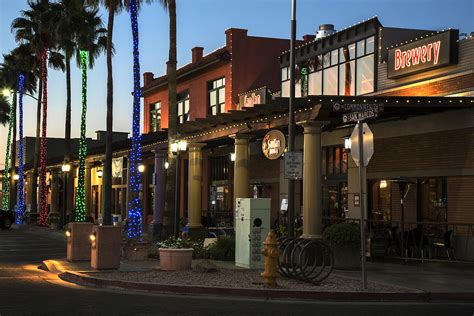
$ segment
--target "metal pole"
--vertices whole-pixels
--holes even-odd
[[[174,225],[174,233],[175,237],[179,237],[179,223],[180,203],[180,188],[181,180],[180,182],[181,175],[180,177],[181,171],[181,165],[180,152],[178,148],[178,150],[176,160],[176,173],[175,194],[175,204]]]
[[[296,31],[296,0],[292,0],[291,30],[290,51],[290,84],[289,107],[288,136],[288,151],[290,152],[294,151],[295,143],[295,123],[294,110],[295,88],[295,53]],[[294,212],[295,196],[294,192],[295,190],[295,180],[289,178],[288,183],[288,237],[294,237],[294,220],[295,216]]]
[[[358,133],[359,159],[359,177],[360,211],[360,227],[361,249],[361,259],[362,281],[363,289],[366,290],[367,288],[366,259],[365,233],[365,207],[364,190],[363,192],[364,185],[363,176],[363,172],[365,168],[364,163],[363,135],[363,123],[359,121],[358,124]]]
[[[67,225],[66,213],[67,205],[67,184],[68,182],[67,173],[65,170],[63,173],[63,197],[61,215],[62,213],[61,219],[62,217],[61,224],[62,224],[61,227],[63,227]]]

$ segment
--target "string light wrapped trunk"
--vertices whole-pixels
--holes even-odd
[[[5,160],[4,167],[4,174],[2,190],[2,209],[9,209],[9,197],[10,191],[9,180],[12,175],[8,173],[10,160],[11,137],[14,117],[14,105],[10,104],[9,116],[9,120],[8,125],[9,126],[7,139],[6,150]]]
[[[18,156],[18,174],[19,176],[17,184],[17,199],[16,224],[22,224],[24,216],[25,211],[24,190],[24,152],[23,129],[23,100],[24,86],[25,76],[20,72],[18,80],[19,102],[19,133]]]
[[[87,213],[85,199],[85,161],[87,153],[86,128],[87,99],[87,64],[89,56],[88,51],[80,50],[80,64],[82,76],[82,107],[80,131],[79,156],[79,168],[77,192],[76,199],[75,222],[85,222]]]
[[[38,220],[38,225],[43,226],[47,226],[48,208],[47,200],[48,194],[48,190],[46,182],[46,173],[47,151],[47,140],[46,136],[47,128],[47,49],[43,48],[41,55],[41,63],[42,71],[41,69],[42,82],[43,86],[42,87],[42,128],[40,144],[40,184],[39,188],[40,198],[40,210]]]
[[[140,77],[139,51],[138,48],[139,43],[138,34],[138,5],[137,0],[130,0],[130,13],[133,42],[133,77],[134,81],[133,100],[132,142],[130,157],[130,165],[129,170],[130,174],[129,181],[130,198],[128,207],[127,220],[127,237],[141,242],[142,234],[142,205],[139,194],[141,180],[141,176],[138,170],[138,166],[141,160],[141,146],[140,123],[140,100],[141,96]]]

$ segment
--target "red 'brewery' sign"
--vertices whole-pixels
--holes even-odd
[[[457,50],[458,30],[451,30],[418,40],[414,42],[393,48],[388,51],[388,78],[396,78],[413,74],[457,63],[458,49]]]

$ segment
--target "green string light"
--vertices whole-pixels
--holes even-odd
[[[85,222],[87,213],[85,199],[85,160],[87,152],[86,129],[87,96],[87,64],[89,55],[87,51],[80,50],[80,64],[82,76],[82,107],[80,131],[79,156],[79,170],[77,192],[76,197],[76,201],[75,222]]]
[[[7,139],[6,150],[6,154],[4,166],[4,174],[2,190],[2,208],[8,211],[9,207],[9,194],[10,190],[9,185],[9,179],[12,175],[8,176],[8,172],[10,160],[10,154],[11,142],[12,134],[11,136],[12,131],[14,116],[14,108],[13,104],[10,104],[9,119],[9,127]]]

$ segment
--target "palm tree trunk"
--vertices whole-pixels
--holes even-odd
[[[41,141],[40,146],[40,209],[38,223],[41,226],[47,226],[48,208],[47,200],[48,194],[48,189],[46,185],[46,176],[47,154],[47,50],[44,48],[42,52],[42,70],[43,84],[42,121]]]
[[[37,213],[38,209],[37,205],[38,199],[38,174],[39,160],[40,138],[41,112],[42,106],[42,91],[43,83],[42,76],[39,76],[38,91],[37,112],[36,129],[36,133],[34,155],[34,166],[32,182],[32,200],[30,210],[31,213]]]
[[[70,58],[71,58],[70,54],[66,53],[66,58],[65,62],[66,70],[66,107],[65,130],[65,146],[64,161],[69,162],[71,158],[71,79]]]
[[[104,207],[103,225],[111,225],[111,216],[112,212],[111,208],[112,192],[112,164],[113,120],[113,87],[112,64],[112,41],[114,18],[115,13],[113,9],[109,9],[108,16],[107,39],[107,46],[106,50],[107,60],[107,103],[106,126],[106,148],[103,181]]]
[[[141,240],[142,232],[142,202],[139,195],[141,180],[141,175],[138,171],[138,166],[141,160],[141,146],[140,123],[140,99],[141,95],[140,76],[140,68],[138,44],[139,44],[138,20],[137,13],[138,9],[137,0],[131,0],[130,9],[131,24],[133,40],[133,77],[134,81],[133,98],[133,105],[132,136],[130,156],[130,163],[129,170],[130,174],[128,186],[130,199],[128,207],[127,221],[127,235],[129,239],[134,239]]]
[[[168,160],[169,164],[166,182],[166,197],[164,217],[163,221],[168,235],[170,235],[173,231],[173,223],[176,221],[170,219],[174,218],[175,205],[175,201],[176,181],[176,161],[175,157],[171,151],[171,145],[177,135],[177,113],[176,80],[177,55],[176,40],[176,5],[175,0],[169,0],[168,5],[170,23],[169,28],[170,32],[169,37],[169,59],[167,65],[168,87]]]
[[[10,190],[9,192],[10,196],[9,200],[10,208],[12,211],[16,203],[16,188],[15,181],[13,175],[16,174],[16,148],[17,126],[17,91],[14,91],[13,98],[13,115],[14,115],[13,119],[12,130],[11,153],[11,160],[10,175],[11,173],[10,182]]]

